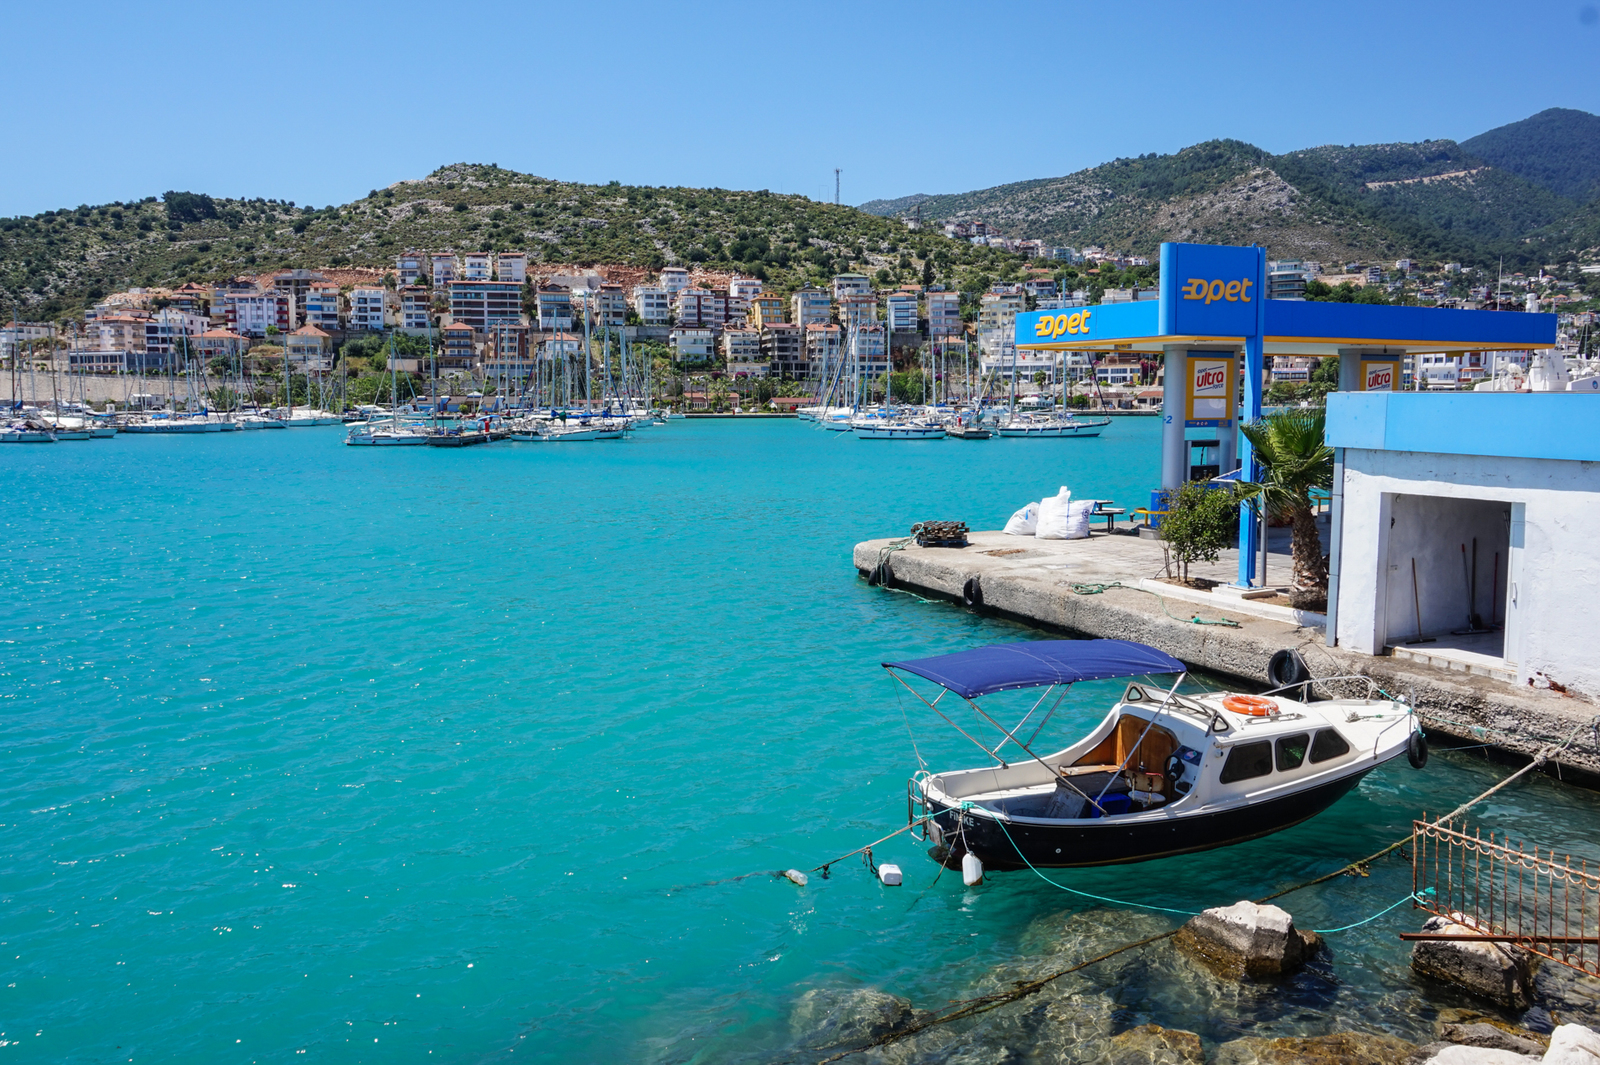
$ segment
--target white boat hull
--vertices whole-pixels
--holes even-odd
[[[853,428],[854,433],[859,439],[880,440],[930,440],[941,439],[946,436],[945,428],[940,426],[905,425],[884,424],[869,426],[858,425]]]

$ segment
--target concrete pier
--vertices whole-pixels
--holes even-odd
[[[1465,745],[1493,744],[1498,750],[1523,761],[1578,729],[1577,738],[1548,770],[1589,786],[1600,786],[1600,740],[1592,726],[1600,707],[1582,698],[1517,686],[1503,678],[1471,670],[1470,661],[1374,656],[1325,645],[1321,617],[1245,601],[1221,588],[1206,593],[1163,583],[1163,543],[1124,533],[1097,533],[1088,540],[1058,541],[978,531],[966,548],[920,548],[913,543],[889,552],[896,539],[871,540],[856,545],[852,561],[864,579],[882,563],[889,587],[962,604],[964,587],[978,590],[981,611],[1071,635],[1132,640],[1160,648],[1196,668],[1264,688],[1269,660],[1281,648],[1299,651],[1314,676],[1366,674],[1391,693],[1411,696],[1431,736]],[[1269,543],[1268,578],[1288,578],[1287,530],[1279,530]],[[1236,554],[1229,550],[1216,563],[1190,566],[1190,576],[1229,581],[1236,572]],[[1072,585],[1119,584],[1098,594],[1078,594]],[[1203,620],[1229,619],[1238,626],[1194,623],[1196,615]]]

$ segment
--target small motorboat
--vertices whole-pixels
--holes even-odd
[[[1262,696],[1233,692],[1179,693],[1187,672],[1182,662],[1157,649],[1128,641],[1103,639],[1023,642],[985,647],[932,658],[882,663],[893,677],[988,755],[993,764],[931,773],[924,764],[908,783],[910,822],[922,823],[944,862],[975,856],[986,869],[1056,868],[1128,863],[1227,846],[1285,830],[1326,810],[1376,768],[1404,754],[1420,769],[1428,752],[1412,707],[1383,693],[1368,677],[1340,677],[1300,683],[1298,701],[1275,690]],[[1065,748],[1036,752],[1044,728],[1074,682],[1134,677],[1097,727]],[[976,700],[1005,690],[1045,689],[1012,728]],[[1366,681],[1367,697],[1308,701],[1311,687]],[[926,699],[904,675],[930,680],[944,690]],[[954,721],[956,706],[949,693],[966,704],[974,723]],[[1150,678],[1176,674],[1170,686]]]

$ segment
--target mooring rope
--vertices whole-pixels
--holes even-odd
[[[1166,606],[1166,597],[1149,589],[1131,585],[1126,585],[1117,580],[1106,583],[1072,583],[1068,585],[1076,595],[1091,595],[1102,594],[1108,589],[1117,588],[1150,594],[1157,599],[1164,614],[1173,620],[1187,623],[1224,626],[1237,628],[1241,627],[1239,622],[1224,618],[1212,619],[1205,619],[1196,614],[1186,619],[1172,615]]]
[[[988,1012],[1037,993],[1056,980],[1128,951],[1173,937],[1180,929],[1173,929],[1136,940],[1030,981],[1019,982],[1012,989],[957,1002],[925,1019],[895,1030],[862,1045],[819,1059],[818,1065],[825,1065],[896,1042],[931,1028]],[[1549,746],[1524,767],[1432,823],[1451,820],[1531,771],[1547,763],[1551,757],[1574,742],[1579,732],[1592,726],[1586,720],[1562,744]],[[1350,863],[1332,872],[1282,889],[1254,901],[1263,904],[1353,871],[1363,873],[1369,864],[1411,842],[1413,836],[1407,835],[1369,856]],[[1358,924],[1368,923],[1414,897],[1409,896]],[[1329,931],[1342,931],[1354,926]]]

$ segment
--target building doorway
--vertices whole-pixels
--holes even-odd
[[[1494,673],[1515,668],[1506,658],[1507,592],[1510,584],[1513,504],[1500,501],[1392,493],[1387,499],[1389,518],[1385,616],[1386,646],[1407,657],[1435,659],[1440,664],[1470,670],[1475,666]]]

